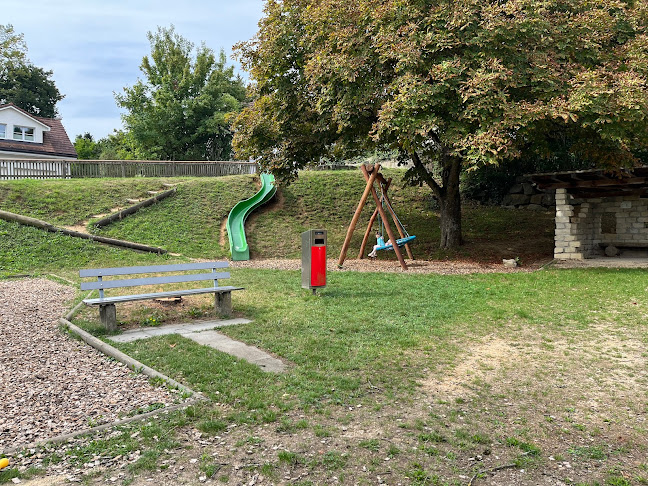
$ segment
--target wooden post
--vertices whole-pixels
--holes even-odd
[[[369,237],[370,237],[371,229],[379,213],[377,208],[376,208],[370,219],[365,233],[363,239],[359,252],[358,259],[364,259],[364,254]]]
[[[176,188],[163,192],[137,204],[101,219],[93,224],[97,228],[103,227],[115,221],[121,220],[127,216],[135,213],[141,209],[152,205],[176,193]]]
[[[338,263],[338,267],[342,267],[346,257],[352,236],[360,216],[368,197],[372,190],[374,182],[380,168],[380,164],[375,164],[373,171],[370,177],[368,176],[368,181],[364,192],[361,198],[358,206],[349,226],[341,251]],[[367,168],[363,165],[361,168],[363,173],[367,173]]]
[[[216,292],[215,295],[215,309],[217,313],[221,316],[226,317],[230,316],[232,312],[231,292]]]
[[[377,207],[374,212],[369,221],[361,246],[359,254],[358,259],[364,259],[364,254],[369,237],[370,237],[371,229],[379,213]],[[385,182],[385,187],[382,192],[386,195],[386,191],[387,191],[392,181],[391,177],[390,179]]]
[[[388,208],[392,216],[392,218],[399,232],[401,238],[405,238],[405,234],[401,225],[391,205],[391,202],[386,192],[385,191],[384,196],[388,204]],[[409,243],[407,243],[403,246],[405,246],[409,259],[413,260],[414,259]]]
[[[401,266],[403,270],[407,270],[407,265],[404,259],[396,241],[397,240],[389,222],[386,214],[381,204],[377,194],[372,184],[371,188],[371,192],[378,209],[379,213],[382,218],[394,251]]]
[[[116,309],[114,304],[99,305],[100,316],[100,320],[104,326],[107,331],[111,332],[115,332],[117,329],[116,313]]]
[[[69,236],[91,240],[116,246],[124,247],[144,251],[162,254],[167,253],[167,250],[137,243],[114,239],[75,231],[57,227],[46,222],[32,218],[0,210],[0,219],[4,220],[17,222],[21,224],[36,227],[51,232],[64,234]]]

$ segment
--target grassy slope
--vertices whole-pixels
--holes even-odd
[[[518,256],[526,262],[551,256],[553,245],[553,215],[549,212],[514,211],[466,205],[463,211],[463,226],[466,245],[455,251],[442,251],[437,248],[439,237],[438,213],[432,207],[430,193],[426,188],[402,187],[400,170],[385,170],[385,175],[394,179],[390,193],[394,208],[410,234],[418,236],[414,248],[416,259],[464,258],[479,261],[497,261]],[[366,184],[358,170],[357,171],[304,172],[294,184],[281,188],[276,200],[252,215],[245,226],[253,258],[299,258],[301,232],[309,228],[322,227],[328,230],[329,255],[334,257],[339,253],[349,223]],[[251,176],[233,176],[221,178],[185,180],[178,188],[177,195],[101,230],[100,234],[160,246],[189,257],[222,258],[228,255],[226,236],[221,230],[221,224],[235,203],[252,195],[256,190],[256,180]],[[147,190],[158,189],[165,180],[156,179],[46,181],[21,181],[0,183],[0,208],[59,224],[74,224],[124,204],[126,198],[145,197]],[[370,202],[365,208],[353,238],[349,256],[355,259],[369,217],[375,206]],[[394,258],[394,254],[384,253],[381,258]]]
[[[116,207],[127,205],[126,198],[143,198],[150,197],[146,191],[161,190],[164,182],[175,183],[182,179],[156,179],[135,178],[131,179],[112,179],[38,180],[22,180],[6,182],[0,182],[0,209],[44,220],[53,224],[62,225],[73,225],[90,218],[94,215],[105,213]]]
[[[225,258],[229,256],[229,252],[226,233],[221,234],[221,224],[227,217],[232,207],[240,200],[252,196],[257,190],[255,179],[249,176],[197,179],[179,185],[176,195],[119,222],[102,229],[98,234],[118,238],[123,238],[163,247],[170,251],[192,257],[211,258]]]
[[[128,251],[80,239],[57,234],[48,233],[38,229],[0,220],[0,277],[8,275],[57,272],[74,280],[77,269],[98,266],[102,267],[130,265],[139,262],[143,264],[150,264],[155,261],[168,262],[168,257]]]
[[[539,254],[550,255],[553,249],[553,215],[545,212],[510,211],[499,208],[486,208],[467,204],[463,210],[463,226],[466,245],[455,252],[441,251],[437,248],[440,237],[438,212],[432,208],[432,201],[429,189],[414,187],[402,187],[400,170],[383,170],[386,177],[394,177],[390,193],[393,208],[409,233],[418,236],[413,248],[416,259],[466,258],[485,261],[500,261],[504,257],[538,258]],[[249,238],[253,256],[299,257],[300,247],[299,233],[309,228],[322,227],[328,230],[329,255],[338,255],[347,229],[366,184],[358,171],[329,172],[303,172],[297,181],[289,187],[282,188],[282,199],[267,211],[252,220]],[[370,200],[364,210],[353,237],[349,257],[356,258],[367,223],[376,205]],[[394,258],[393,254],[385,253],[381,258]]]

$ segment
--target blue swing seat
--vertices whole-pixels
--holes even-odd
[[[395,240],[399,248],[410,242],[414,240],[417,237],[414,235],[410,236],[403,238]],[[376,251],[384,250],[388,251],[392,250],[393,252],[393,245],[391,244],[387,244],[389,245],[384,245],[376,248]]]

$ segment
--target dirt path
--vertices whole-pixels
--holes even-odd
[[[550,262],[549,260],[532,265],[513,268],[506,267],[502,264],[484,264],[467,261],[440,261],[406,260],[409,269],[405,272],[396,260],[368,259],[354,259],[346,260],[342,268],[338,268],[338,259],[327,259],[327,268],[328,272],[346,271],[400,273],[417,274],[432,273],[446,275],[454,275],[478,273],[503,273],[530,272],[538,270],[544,264]],[[291,270],[301,270],[301,260],[295,259],[254,259],[252,260],[231,262],[231,268],[245,268]]]

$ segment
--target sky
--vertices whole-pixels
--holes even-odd
[[[16,33],[22,33],[28,48],[28,57],[36,66],[53,71],[52,79],[65,98],[58,103],[58,109],[69,137],[73,142],[76,135],[90,132],[97,140],[122,127],[120,111],[115,102],[113,93],[122,91],[124,87],[133,85],[141,75],[139,68],[143,57],[151,52],[146,32],[157,30],[157,26],[168,27],[173,24],[178,33],[198,46],[203,42],[216,53],[223,49],[238,73],[246,77],[235,60],[231,59],[232,47],[237,42],[251,39],[257,31],[263,8],[263,0],[195,0],[188,2],[161,0],[152,1],[148,0],[129,1],[121,0],[32,0],[26,4],[21,2],[3,2],[0,11],[0,25],[12,24]]]

